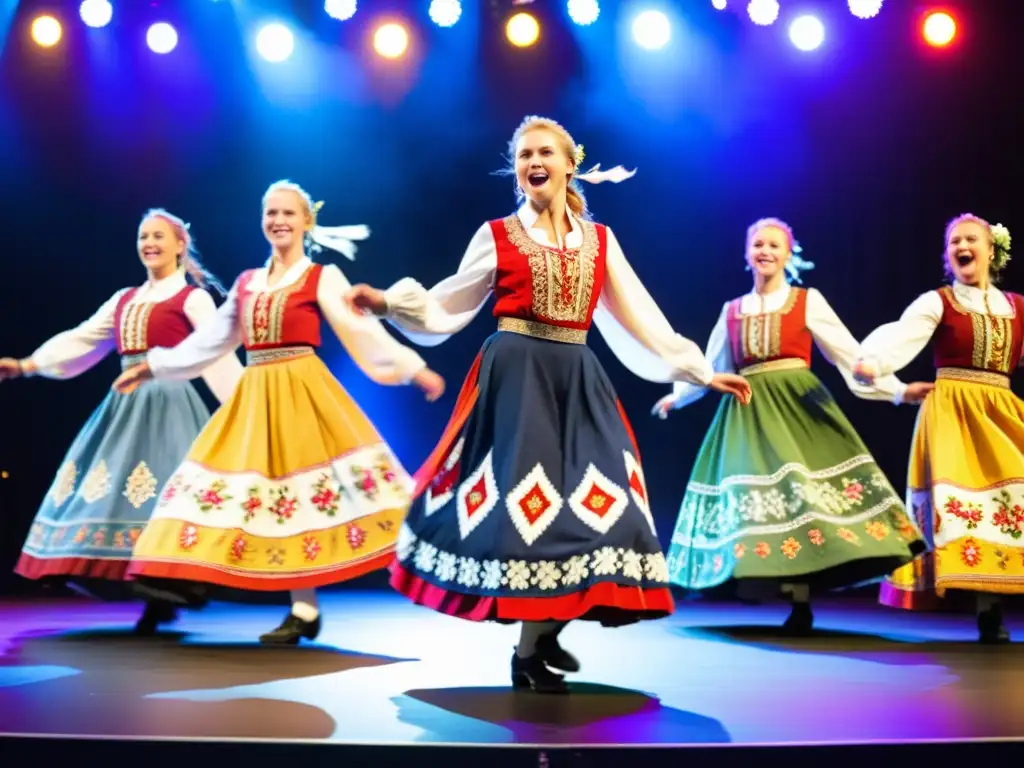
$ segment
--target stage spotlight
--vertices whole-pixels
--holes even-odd
[[[747,10],[751,21],[758,25],[765,26],[773,24],[776,21],[779,14],[779,5],[778,0],[750,0]]]
[[[575,24],[583,26],[593,24],[598,18],[600,14],[600,8],[597,0],[568,0],[567,5],[567,10],[571,19]]]
[[[858,18],[867,19],[874,17],[879,13],[883,4],[883,0],[848,0],[848,6],[851,13]]]
[[[290,57],[294,49],[294,39],[290,30],[281,23],[270,23],[261,28],[256,38],[256,46],[259,53],[264,59],[272,63],[281,63]]]
[[[632,30],[633,36],[638,45],[648,50],[656,50],[662,48],[669,42],[671,35],[671,29],[669,20],[662,12],[653,10],[640,13],[633,21]]]
[[[712,5],[714,9],[719,10],[725,10],[727,6],[727,0],[712,0]]]
[[[325,12],[331,17],[337,20],[344,21],[353,17],[357,9],[357,0],[324,0],[324,6]]]
[[[518,47],[527,47],[536,42],[539,36],[539,23],[530,13],[520,12],[511,17],[506,24],[506,35],[509,42]]]
[[[105,26],[111,21],[113,10],[111,3],[107,0],[84,0],[80,5],[79,15],[83,22],[89,27],[98,28]]]
[[[460,0],[432,0],[428,12],[431,19],[438,26],[447,28],[455,25],[461,16],[462,9]]]
[[[923,33],[926,40],[931,46],[941,47],[947,45],[954,39],[956,32],[956,23],[950,15],[944,12],[936,12],[928,15],[924,23]]]
[[[42,47],[51,47],[57,44],[61,38],[62,34],[62,28],[59,22],[56,18],[47,15],[38,17],[33,22],[31,26],[31,34],[35,42]]]
[[[789,29],[789,35],[792,43],[801,51],[810,51],[819,47],[824,39],[824,26],[818,19],[812,16],[807,15],[799,17],[792,22]]]
[[[395,23],[385,23],[378,28],[374,35],[374,47],[377,53],[384,58],[395,59],[404,54],[408,46],[409,38],[407,31],[402,25]]]
[[[178,35],[175,29],[169,24],[165,22],[159,22],[150,26],[147,32],[146,38],[148,46],[154,53],[161,54],[166,54],[171,52],[176,46],[178,42]]]

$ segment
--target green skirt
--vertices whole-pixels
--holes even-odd
[[[730,579],[805,584],[820,588],[836,588],[878,581],[925,550],[924,538],[906,513],[904,504],[824,385],[809,369],[802,368],[767,371],[748,375],[754,397],[746,407],[730,397],[723,398],[700,451],[674,528],[667,559],[671,582],[696,590],[717,586]]]

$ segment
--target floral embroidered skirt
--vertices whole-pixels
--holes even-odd
[[[1024,593],[1024,402],[1006,386],[940,378],[920,409],[914,435],[908,477],[908,500],[932,550],[922,558],[896,571],[882,586],[881,603],[911,610],[933,608],[948,589],[996,593]]]
[[[723,398],[699,454],[683,500],[669,548],[668,567],[672,582],[690,589],[706,589],[737,578],[751,591],[774,589],[789,581],[826,589],[875,582],[925,549],[920,533],[906,514],[903,503],[825,387],[809,369],[802,367],[749,373],[753,400],[745,407],[732,398]]]
[[[15,571],[30,580],[53,576],[118,581],[125,578],[134,545],[155,509],[160,486],[170,477],[211,415],[194,387],[189,382],[149,382],[130,395],[110,392],[84,425],[70,447],[35,518]]]
[[[585,619],[611,626],[664,617],[674,610],[663,555],[657,539],[635,441],[612,386],[592,351],[584,345],[547,340],[503,331],[489,337],[466,379],[450,423],[436,449],[417,474],[417,496],[400,534],[396,561],[392,566],[392,586],[418,604],[467,620],[501,622]]]
[[[217,411],[163,489],[153,517],[137,543],[130,575],[150,580],[184,580],[237,589],[270,591],[317,587],[343,581],[385,567],[394,556],[395,541],[411,497],[412,481],[371,423],[317,356],[311,352],[265,363],[249,363],[232,398]]]

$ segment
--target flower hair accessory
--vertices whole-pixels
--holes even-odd
[[[784,267],[791,282],[802,284],[800,273],[814,268],[814,263],[805,260],[800,255],[803,250],[799,243],[794,241],[791,250],[791,257]]]
[[[990,227],[990,233],[993,241],[994,251],[992,268],[998,271],[1005,267],[1010,259],[1011,236],[1008,228],[1001,224],[997,224]]]
[[[582,144],[578,144],[575,149],[574,158],[576,166],[579,167],[582,163],[585,157],[584,147]]]
[[[354,261],[357,248],[355,241],[366,240],[370,235],[370,229],[365,225],[355,225],[328,227],[321,226],[316,223],[318,213],[324,205],[324,201],[317,201],[314,205],[311,213],[313,225],[308,234],[310,251],[318,252],[325,248],[335,251]]]

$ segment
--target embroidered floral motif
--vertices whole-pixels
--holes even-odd
[[[794,559],[802,548],[801,544],[794,537],[790,537],[781,543],[780,548],[783,554],[789,559]]]
[[[992,518],[993,524],[999,528],[1000,532],[1015,539],[1022,538],[1022,525],[1024,525],[1024,505],[1014,504],[1008,491],[1004,487],[998,495],[992,499],[998,507]]]
[[[73,495],[78,472],[77,467],[74,461],[66,461],[57,472],[51,492],[51,497],[55,505],[59,507],[69,498]]]
[[[243,522],[249,523],[254,517],[257,511],[263,507],[263,502],[260,496],[260,488],[257,486],[251,486],[247,491],[246,497],[241,506],[244,512],[243,518]]]
[[[199,542],[198,528],[195,524],[186,523],[181,529],[179,536],[179,544],[182,549],[186,550],[190,550]]]
[[[815,528],[808,531],[808,540],[816,546],[822,546],[825,540],[821,530]]]
[[[128,476],[123,493],[124,497],[137,509],[150,499],[157,495],[157,479],[150,470],[145,461],[140,461]]]
[[[277,519],[277,524],[283,524],[292,517],[298,505],[297,497],[289,496],[289,490],[288,486],[280,486],[271,490],[270,494],[274,502],[269,510]]]
[[[851,544],[860,544],[860,537],[854,532],[844,527],[837,529],[836,534],[843,540]]]
[[[983,519],[983,512],[980,506],[971,502],[965,507],[962,501],[952,496],[949,496],[943,507],[943,511],[952,516],[956,517],[965,521],[967,530],[974,530]]]
[[[771,553],[771,549],[770,545],[766,542],[759,542],[754,549],[754,553],[763,559],[767,557]]]
[[[106,496],[110,491],[112,486],[110,474],[104,459],[99,461],[90,471],[83,481],[81,492],[83,498],[86,502],[91,503],[98,501]]]
[[[232,560],[237,561],[241,560],[245,554],[247,546],[245,537],[240,532],[233,540],[230,549],[229,555]]]
[[[366,531],[355,523],[351,523],[346,526],[346,539],[352,549],[356,550],[362,547],[366,540],[367,536]]]
[[[223,493],[227,487],[227,483],[221,479],[217,479],[209,487],[203,490],[197,491],[194,497],[201,511],[206,512],[213,510],[219,511],[227,501],[231,500],[232,496]]]
[[[308,535],[303,538],[302,549],[305,560],[310,562],[315,561],[322,548],[316,537],[312,535]]]
[[[355,486],[367,499],[371,500],[375,499],[379,492],[379,487],[371,468],[358,465],[352,465],[351,470]]]
[[[868,535],[874,538],[878,541],[882,541],[889,535],[890,529],[886,524],[879,521],[870,521],[865,524],[865,529]]]
[[[334,517],[338,511],[339,505],[340,495],[331,485],[331,476],[325,473],[318,478],[314,489],[314,493],[310,500],[312,504],[316,507],[318,511],[330,517]]]
[[[962,543],[960,551],[960,556],[963,563],[969,567],[976,567],[982,561],[981,550],[977,542],[972,538],[968,538]]]

